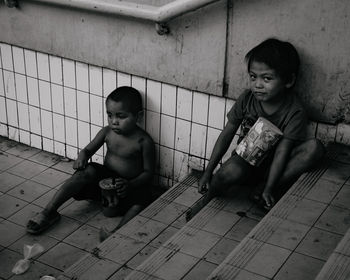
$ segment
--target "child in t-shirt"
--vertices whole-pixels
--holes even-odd
[[[116,191],[114,197],[109,197],[108,201],[113,202],[117,208],[115,213],[124,215],[121,221],[115,230],[127,222],[141,211],[151,200],[151,186],[155,165],[155,156],[154,143],[149,134],[136,124],[142,116],[142,99],[140,93],[132,87],[118,87],[106,98],[106,110],[108,118],[108,126],[103,127],[94,138],[79,154],[73,166],[77,171],[64,183],[44,209],[30,220],[27,225],[27,232],[34,234],[40,233],[55,223],[60,219],[60,215],[57,211],[62,204],[72,197],[78,200],[87,199],[102,200],[99,182],[106,178],[113,178]],[[94,162],[88,163],[89,160],[104,143],[107,149],[103,165]],[[105,229],[100,232],[102,240],[112,233]]]
[[[221,194],[231,187],[249,183],[259,184],[263,181],[262,191],[254,196],[255,200],[260,202],[267,210],[271,208],[296,178],[309,169],[324,155],[323,145],[316,139],[307,138],[306,131],[308,121],[306,112],[295,93],[292,89],[295,85],[299,68],[299,56],[295,48],[291,43],[281,41],[277,39],[267,39],[248,52],[245,58],[249,77],[249,88],[238,99],[227,115],[228,121],[216,142],[208,165],[199,181],[198,191],[203,194],[208,190],[205,196],[204,203],[208,202],[212,197]],[[234,151],[227,161],[223,163],[217,172],[213,174],[214,170],[228,149],[239,127],[241,127],[239,141],[240,142],[259,117],[265,118],[282,131],[283,136],[259,166],[252,166]],[[258,178],[259,182],[252,180]]]

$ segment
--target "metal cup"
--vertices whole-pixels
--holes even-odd
[[[101,189],[102,207],[102,211],[104,215],[108,217],[112,217],[117,216],[117,208],[118,202],[117,191],[115,183],[115,178],[107,178],[102,180],[98,183]]]

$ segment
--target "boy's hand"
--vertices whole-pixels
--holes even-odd
[[[209,188],[210,176],[209,176],[205,174],[200,178],[200,180],[198,182],[198,192],[202,194],[203,194],[207,192]]]
[[[117,194],[119,196],[122,198],[125,198],[127,194],[127,191],[129,183],[128,180],[121,178],[116,178],[116,182],[115,182]]]
[[[275,200],[270,192],[263,192],[262,197],[266,205],[265,208],[269,210],[270,209],[274,206],[275,202]]]
[[[77,159],[75,161],[73,165],[73,169],[78,170],[86,169],[85,168],[88,162],[88,159],[84,156],[79,155]]]

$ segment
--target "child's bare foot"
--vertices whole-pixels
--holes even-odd
[[[100,229],[99,234],[99,238],[100,242],[102,242],[106,239],[113,234],[113,232],[108,230],[106,227],[102,226]]]

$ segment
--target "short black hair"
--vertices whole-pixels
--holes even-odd
[[[106,103],[108,100],[112,100],[116,102],[122,102],[123,104],[127,109],[129,111],[135,115],[139,112],[143,110],[142,105],[142,99],[141,95],[139,91],[132,87],[127,86],[123,86],[117,88],[111,92],[108,96],[106,100]]]
[[[258,45],[252,49],[246,54],[245,59],[249,73],[252,62],[259,62],[264,63],[277,72],[281,77],[284,81],[288,82],[292,79],[293,75],[297,76],[299,70],[300,60],[298,53],[296,49],[291,43],[283,41],[273,38],[269,38]]]

